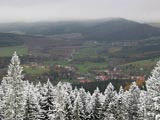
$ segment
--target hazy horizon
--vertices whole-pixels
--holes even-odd
[[[57,21],[86,20],[112,18],[126,18],[126,19],[138,21],[143,22],[160,22],[160,9],[159,4],[160,6],[160,1],[156,0],[117,0],[85,0],[0,0],[0,13],[1,17],[0,21],[1,23],[12,22],[32,22],[49,21],[53,21],[51,22]]]

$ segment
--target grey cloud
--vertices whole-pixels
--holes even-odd
[[[1,17],[0,22],[7,21],[32,21],[49,20],[70,19],[86,19],[99,18],[118,17],[122,17],[135,20],[144,21],[149,21],[160,20],[160,9],[159,4],[160,6],[160,0],[0,0],[0,13]]]

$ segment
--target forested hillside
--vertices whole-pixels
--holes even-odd
[[[0,24],[0,32],[7,33],[12,33],[30,35],[40,35],[45,36],[60,35],[64,34],[81,33],[84,38],[84,40],[104,41],[124,41],[124,40],[128,41],[133,40],[138,40],[153,37],[159,37],[160,35],[160,28],[155,27],[147,24],[136,22],[134,21],[121,18],[114,18],[112,19],[106,19],[77,21],[70,21],[50,22],[45,22],[25,23],[12,23]]]
[[[59,82],[56,86],[53,86],[49,80],[44,84],[39,83],[35,85],[32,83],[30,83],[26,80],[24,80],[23,69],[20,65],[20,60],[15,52],[9,65],[7,75],[3,79],[0,86],[0,117],[5,120],[160,120],[160,113],[159,115],[160,108],[160,99],[159,95],[160,91],[160,62],[158,62],[151,75],[146,82],[147,91],[139,89],[135,82],[133,82],[128,91],[124,91],[122,87],[120,87],[118,92],[116,92],[112,84],[110,82],[104,92],[100,92],[99,88],[95,89],[94,93],[92,94],[86,91],[82,88],[78,89],[77,88],[73,89],[72,88],[70,83],[63,83]]]

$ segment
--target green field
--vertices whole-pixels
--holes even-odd
[[[124,65],[130,65],[131,64],[135,66],[155,66],[156,64],[160,59],[160,58],[156,58],[154,59],[142,60],[134,62],[131,62]]]
[[[114,46],[116,47],[110,47],[108,50],[108,51],[110,54],[115,53],[122,50],[122,47],[118,47]]]
[[[77,64],[73,66],[77,67],[79,72],[83,73],[87,73],[89,70],[94,69],[94,70],[97,69],[105,69],[107,67],[107,63],[105,62],[98,63],[92,62],[86,62],[82,64]]]
[[[13,46],[9,47],[0,47],[0,57],[5,57],[12,56],[12,54],[16,51],[19,56],[26,55],[28,53],[28,49],[24,46]]]
[[[44,65],[49,65],[49,66],[57,64],[60,65],[69,65],[69,63],[66,59],[66,61],[62,60],[58,61],[46,61],[45,60]]]
[[[158,62],[159,58],[155,58],[155,59],[142,60],[128,63],[127,64],[119,65],[118,68],[119,66],[124,73],[132,74],[133,73],[139,75],[140,74],[148,76],[150,75],[150,73],[154,67],[155,67],[157,62]]]
[[[35,75],[40,75],[44,73],[49,71],[49,69],[48,68],[34,67],[24,67],[24,71],[28,74]]]
[[[88,48],[84,48],[77,51],[74,56],[75,58],[79,58],[90,57],[98,57],[101,52],[103,49],[103,47],[90,47]]]
[[[57,64],[62,65],[64,65],[73,66],[77,68],[79,72],[83,73],[87,73],[90,69],[94,68],[99,69],[103,69],[107,67],[107,62],[98,62],[100,63],[96,62],[91,62],[77,63],[74,64],[74,63],[66,61],[48,61],[44,62],[44,64],[49,66]]]
[[[78,49],[74,55],[73,57],[73,61],[62,60],[58,61],[45,61],[44,64],[49,66],[57,64],[62,65],[66,65],[75,67],[80,73],[87,73],[90,71],[88,70],[95,69],[105,69],[107,67],[108,63],[107,64],[106,60],[104,61],[96,62],[88,60],[87,58],[92,58],[93,60],[99,58],[101,51],[105,48],[103,47],[97,46],[94,47],[90,44],[92,43],[88,43],[90,47],[91,46],[93,47],[82,48],[84,49]],[[107,58],[107,56],[103,56],[104,59],[108,59]],[[80,61],[78,62],[74,62],[74,59]],[[82,60],[79,59],[84,59]]]

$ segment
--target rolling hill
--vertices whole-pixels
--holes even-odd
[[[156,28],[146,24],[143,24],[136,22],[123,19],[116,19],[111,21],[105,22],[103,23],[95,26],[84,31],[86,32],[83,33],[85,37],[86,36],[87,39],[94,40],[112,41],[133,40],[139,40],[153,37],[157,37],[160,36],[160,29],[158,28]]]
[[[32,35],[54,35],[65,34],[74,33],[78,33],[82,31],[87,28],[89,28],[98,24],[102,22],[103,21],[63,21],[61,22],[44,22],[28,23],[6,23],[0,24],[0,32],[13,33],[27,34]]]
[[[147,23],[150,25],[154,27],[160,28],[160,23]]]
[[[86,21],[73,21],[53,22],[47,22],[27,23],[16,23],[0,24],[0,32],[15,33],[31,35],[42,35],[47,36],[65,34],[77,33],[81,33],[84,36],[85,40],[104,41],[112,41],[131,40],[138,40],[147,38],[160,36],[160,28],[155,27],[147,24],[144,24],[120,18],[115,18],[117,19],[96,20]]]
[[[13,46],[15,46],[24,44],[23,40],[22,39],[22,35],[15,34],[9,33],[0,33],[0,47]]]

